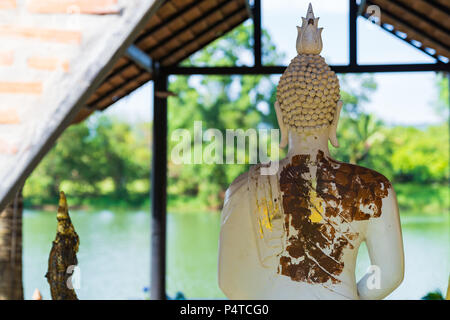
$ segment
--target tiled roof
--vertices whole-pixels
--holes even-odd
[[[374,5],[380,7],[380,26],[387,31],[408,42],[414,46],[437,59],[442,61],[441,56],[450,59],[450,0],[368,0],[362,2],[364,7],[362,12],[367,13],[367,6]],[[369,13],[364,15],[368,17]]]
[[[152,59],[159,62],[164,66],[175,65],[240,24],[250,17],[247,0],[169,0],[164,3],[153,17],[147,23],[134,44]],[[118,61],[102,84],[90,98],[87,104],[90,109],[104,109],[153,78],[152,75],[124,56]]]

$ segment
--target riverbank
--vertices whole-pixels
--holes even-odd
[[[131,201],[126,199],[118,199],[110,196],[86,197],[83,198],[67,194],[70,210],[82,210],[88,212],[102,210],[113,210],[117,212],[135,210],[148,210],[151,203],[148,194],[146,197],[142,196],[139,200],[135,199]],[[213,208],[205,206],[200,199],[190,196],[178,196],[168,195],[168,202],[167,207],[168,211],[175,213],[196,213],[200,212],[209,213],[219,212],[221,208]],[[58,208],[58,198],[54,201],[47,199],[42,200],[34,198],[28,198],[24,195],[24,206],[26,209],[43,211],[56,211]]]
[[[400,212],[410,214],[418,214],[437,215],[450,210],[450,191],[448,185],[436,184],[431,184],[423,185],[408,183],[395,183],[394,186],[397,196]],[[74,210],[78,210],[93,211],[101,209],[112,209],[120,211],[137,210],[147,210],[150,205],[149,194],[135,194],[126,198],[118,199],[109,195],[94,197],[79,197],[68,194],[69,206]],[[205,205],[201,199],[192,196],[176,195],[168,195],[168,211],[175,213],[190,213],[203,212],[208,213],[220,211],[220,208],[212,208]],[[25,195],[24,200],[25,207],[29,209],[48,211],[53,211],[57,210],[57,198],[55,201],[32,198]]]
[[[425,185],[421,184],[405,183],[398,183],[393,185],[396,192],[399,205],[400,212],[407,212],[413,214],[425,214],[438,215],[442,213],[448,213],[450,210],[450,190],[448,184],[429,184]]]

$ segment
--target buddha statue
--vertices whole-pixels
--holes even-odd
[[[310,5],[298,33],[296,46],[298,54],[291,62],[280,79],[277,89],[277,100],[275,108],[281,133],[280,147],[288,146],[287,157],[277,162],[278,168],[275,174],[267,175],[261,171],[271,164],[254,165],[231,184],[226,193],[221,219],[218,280],[221,289],[229,299],[381,299],[387,296],[402,282],[404,270],[404,257],[400,222],[395,192],[390,182],[381,174],[370,169],[332,159],[329,151],[328,140],[334,147],[338,147],[336,132],[342,104],[339,93],[339,80],[320,54],[322,48],[321,29]],[[359,247],[364,241],[368,249],[371,265],[366,274],[357,282],[355,274],[356,263]]]

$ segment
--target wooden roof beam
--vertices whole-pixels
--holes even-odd
[[[164,23],[159,24],[153,27],[143,33],[136,39],[135,44],[140,45],[138,44],[147,38],[147,37],[152,35],[152,34],[156,33],[166,26],[174,21],[192,9],[198,6],[200,2],[196,1],[194,1],[190,4],[189,4],[168,18],[168,19],[164,20]]]
[[[381,21],[380,27],[391,34],[400,39],[407,42],[415,48],[420,50],[426,54],[441,62],[444,62],[439,56],[443,54],[437,52],[439,51],[449,52],[449,47],[440,41],[435,39],[431,36],[422,32],[415,27],[410,24],[397,16],[392,14],[383,8],[383,14],[386,19],[381,20],[392,20],[390,21]],[[415,34],[423,38],[424,39],[415,39],[411,38],[411,34],[408,34],[408,32]],[[407,38],[402,37],[397,34],[398,30],[407,35]],[[391,30],[385,26],[386,23],[392,25],[395,29]],[[402,31],[398,28],[394,25],[396,21],[404,30]],[[422,43],[422,46],[418,46],[413,43],[413,40],[417,41]],[[424,45],[422,40],[426,40],[432,45]],[[436,52],[434,53],[429,52],[426,48],[434,49]],[[370,1],[366,1],[366,4],[377,4],[376,2]],[[365,15],[361,15],[367,19],[369,18]]]
[[[203,13],[197,18],[187,23],[186,25],[170,35],[161,40],[165,42],[166,43],[168,43],[178,37],[182,34],[188,30],[192,29],[194,26],[201,22],[205,20],[211,15],[218,11],[222,10],[225,7],[231,3],[227,1],[222,1],[217,5],[211,8],[207,11]],[[156,49],[158,49],[159,45],[155,45],[146,49],[145,48],[145,52],[150,55],[152,55]],[[163,59],[159,59],[157,60],[161,60]]]
[[[206,18],[211,14],[220,9],[224,6],[230,2],[224,1],[218,5],[212,8],[206,12],[198,18],[192,21],[186,26],[175,32],[166,38],[161,40],[167,43],[172,40],[181,34],[189,28]],[[128,63],[124,65],[111,72],[106,79],[106,81],[119,74],[126,69],[132,65],[132,63]],[[164,24],[157,26],[150,31],[145,34],[146,37],[157,31],[162,27],[163,27],[167,24],[165,22]],[[158,44],[149,48],[144,51],[146,54],[151,55],[153,50],[155,50],[158,46]],[[194,7],[189,6],[183,9],[182,14],[188,11]],[[171,18],[171,21],[176,19],[180,17],[180,14],[176,14]],[[140,40],[135,41],[135,44],[137,44],[145,38],[141,35]],[[195,6],[199,5],[199,2],[195,1]],[[98,99],[93,102],[98,104],[99,99]],[[188,9],[185,12],[184,9]]]
[[[195,38],[183,44],[183,47],[186,47],[196,41],[200,38],[213,30],[222,24],[227,22],[245,10],[247,6],[243,5],[229,13],[226,19],[217,21],[206,29],[199,33],[195,35]],[[170,60],[171,56],[177,53],[182,48],[177,47],[169,51],[161,62],[162,66],[167,66],[167,60]],[[199,49],[193,51],[189,51],[187,56],[189,56]],[[173,65],[177,64],[182,61],[177,61],[169,65]],[[242,21],[238,23],[238,25],[242,23]],[[234,25],[230,30],[234,29]],[[205,44],[203,47],[207,45]],[[223,34],[219,35],[222,36]],[[216,38],[213,39],[216,40]]]
[[[426,2],[431,6],[445,14],[448,13],[449,9],[450,8],[446,7],[442,4],[435,0],[427,0]]]
[[[105,99],[112,96],[115,93],[119,91],[125,87],[129,81],[133,81],[138,78],[143,74],[143,70],[142,72],[140,72],[136,75],[119,85],[110,90],[100,97],[99,96],[96,100],[89,104],[89,107],[93,108],[97,108],[96,107],[95,105],[99,103]],[[232,12],[234,13],[228,18],[235,16],[233,15],[242,11],[243,7],[240,7],[236,12]],[[213,40],[207,42],[207,43],[203,44],[203,47],[207,45],[213,41],[217,39],[215,38],[211,39]],[[242,23],[243,22],[240,22],[232,26],[232,30],[233,29]],[[178,60],[174,65],[178,64]],[[216,24],[213,26],[215,27],[218,25]],[[162,70],[167,70],[164,68],[162,68]],[[222,24],[225,21],[221,21]],[[209,31],[211,28],[207,30]]]
[[[429,40],[430,41],[435,43],[449,51],[450,51],[450,47],[445,43],[444,44],[441,40],[437,39],[432,35],[427,34],[420,30],[419,29],[395,14],[391,12],[385,8],[382,8],[382,14],[387,16],[396,21],[397,21],[404,26],[410,29],[417,34]],[[377,1],[366,1],[370,4],[372,4],[377,5]]]
[[[401,2],[397,0],[390,0],[390,3],[413,15],[417,17],[420,20],[424,21],[429,24],[434,28],[444,33],[450,33],[450,29],[434,20],[431,19],[427,16],[421,12],[417,11],[414,7],[408,6]]]

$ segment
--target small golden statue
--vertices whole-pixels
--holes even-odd
[[[71,275],[68,271],[70,267],[75,267],[78,263],[76,254],[79,248],[79,238],[70,219],[67,202],[64,192],[60,192],[59,206],[57,216],[57,234],[52,246],[49,257],[48,266],[48,271],[46,275],[47,280],[50,286],[52,299],[55,300],[78,300],[75,292],[72,286],[71,279]]]

